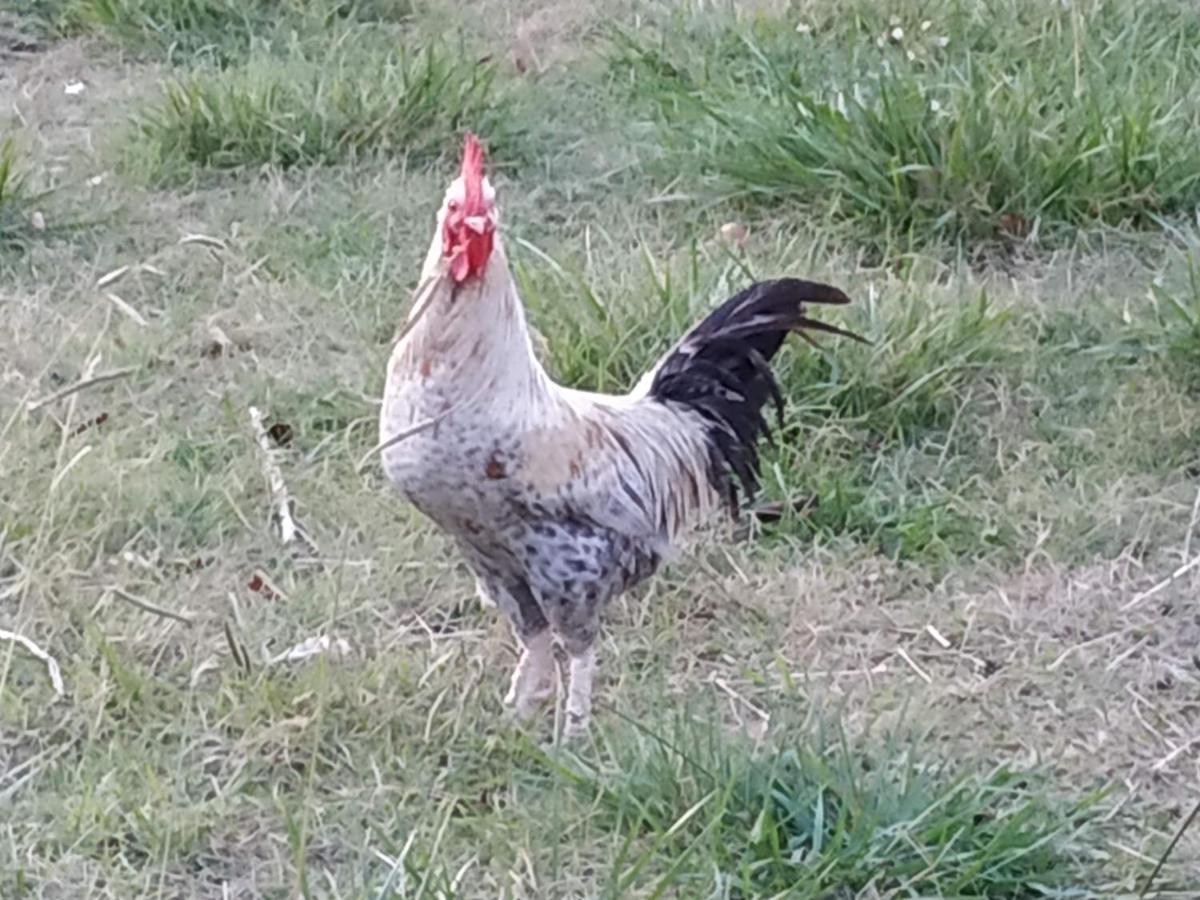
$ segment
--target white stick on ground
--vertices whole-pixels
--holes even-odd
[[[1200,554],[1179,567],[1167,577],[1150,588],[1137,595],[1119,609],[1122,613],[1135,607],[1147,599],[1153,596],[1193,569],[1200,565]]]
[[[268,480],[274,507],[273,516],[279,527],[281,541],[285,546],[299,540],[311,553],[316,553],[316,545],[296,522],[292,514],[290,496],[276,457],[276,453],[266,429],[262,412],[256,406],[250,406],[249,413],[258,443],[262,452],[263,468]]]
[[[131,375],[137,371],[137,367],[126,367],[97,375],[83,378],[79,381],[56,392],[38,401],[31,401],[26,404],[28,412],[34,412],[48,405],[63,399],[90,387],[114,381]]]
[[[23,635],[0,629],[0,640],[7,640],[21,645],[32,655],[41,661],[46,665],[52,685],[56,693],[61,698],[64,694],[64,686],[59,665],[56,659],[47,653],[31,640]]]
[[[148,321],[131,305],[117,294],[110,291],[105,294],[108,301],[124,315],[140,327],[148,327]]]
[[[1200,554],[1180,566],[1167,577],[1145,591],[1141,592],[1120,608],[1120,612],[1126,612],[1167,587],[1195,567],[1200,564]],[[1193,534],[1200,519],[1200,488],[1198,488],[1184,542],[1182,552],[1183,559],[1189,559]]]

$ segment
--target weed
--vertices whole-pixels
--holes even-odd
[[[1077,838],[1098,798],[1090,796],[1073,807],[1048,800],[1040,775],[997,768],[984,774],[954,774],[949,767],[923,758],[923,750],[885,739],[882,751],[865,752],[830,734],[790,734],[769,749],[756,751],[747,740],[721,732],[719,726],[678,712],[666,718],[663,735],[642,728],[611,733],[601,742],[599,761],[550,760],[556,771],[598,806],[624,838],[611,873],[608,896],[623,896],[649,881],[655,896],[674,890],[691,895],[780,896],[803,898],[852,897],[867,889],[962,897],[1021,897],[1034,885],[1078,886]]]
[[[64,29],[98,31],[120,42],[190,65],[205,59],[224,66],[243,58],[253,43],[285,38],[290,33],[317,34],[344,20],[398,22],[407,19],[413,10],[408,0],[342,0],[328,4],[313,0],[250,0],[244,3],[239,0],[70,0],[59,13],[59,21]]]
[[[15,143],[12,138],[7,138],[0,143],[0,245],[12,245],[18,243],[22,234],[30,225],[28,218],[28,197],[25,180],[17,168]]]
[[[51,190],[37,191],[31,190],[29,178],[19,158],[16,142],[13,138],[5,138],[0,143],[0,260],[6,251],[20,251],[28,247],[31,241],[37,238],[45,240],[61,236],[80,227],[82,222],[46,222],[42,207],[53,194]]]
[[[1194,387],[1200,385],[1200,263],[1195,253],[1186,259],[1186,274],[1177,285],[1170,287],[1156,283],[1151,285],[1151,293],[1155,303],[1155,318],[1163,336],[1162,350],[1184,381]]]
[[[631,32],[617,35],[615,63],[662,127],[670,169],[711,176],[717,193],[766,212],[788,198],[856,224],[859,238],[881,248],[1058,236],[1094,222],[1152,227],[1159,217],[1189,212],[1200,199],[1200,148],[1191,137],[1200,125],[1196,85],[1200,83],[1200,22],[1173,3],[1130,5],[1107,0],[1081,12],[1077,7],[1034,5],[1013,0],[985,16],[952,14],[954,37],[943,45],[937,32],[903,19],[883,21],[876,4],[860,5],[860,15],[830,19],[806,35],[797,35],[790,22],[762,19],[715,28],[708,17],[700,24],[676,21],[657,44]]]
[[[280,167],[335,163],[378,154],[426,161],[458,141],[464,128],[477,128],[490,135],[493,152],[503,155],[506,137],[503,120],[492,94],[493,70],[486,65],[463,66],[448,52],[434,45],[413,53],[402,49],[376,53],[363,50],[349,34],[320,57],[312,57],[295,47],[285,60],[259,54],[240,66],[219,72],[198,72],[169,83],[161,100],[137,117],[133,140],[145,144],[133,152],[148,152],[163,176],[177,175],[194,167],[228,169],[268,164]]]

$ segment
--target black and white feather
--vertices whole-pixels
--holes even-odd
[[[806,316],[805,303],[845,305],[851,301],[843,292],[831,286],[797,279],[786,278],[756,283],[725,302],[687,333],[655,370],[648,391],[649,397],[667,404],[680,404],[695,411],[708,423],[708,440],[710,449],[709,482],[736,516],[739,509],[739,487],[748,499],[756,493],[759,482],[758,440],[771,434],[763,409],[771,401],[782,424],[783,398],[777,380],[769,364],[789,333],[798,333],[808,341],[805,331],[819,331],[862,340],[858,335]]]

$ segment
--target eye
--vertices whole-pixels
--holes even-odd
[[[457,212],[459,208],[459,203],[455,200],[450,200],[447,206],[448,212],[453,213]]]

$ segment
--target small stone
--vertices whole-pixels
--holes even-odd
[[[720,237],[727,242],[732,243],[739,247],[743,247],[748,237],[748,229],[746,225],[736,222],[728,222],[721,226],[719,230]]]

